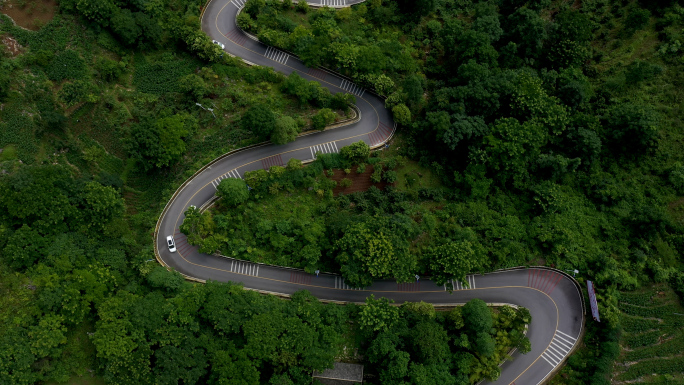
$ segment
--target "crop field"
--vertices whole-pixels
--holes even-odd
[[[613,384],[639,383],[656,384],[684,384],[684,314],[684,309],[675,293],[667,285],[657,284],[632,292],[621,292],[619,298],[620,319],[623,329],[623,333],[620,341],[621,353],[616,363],[613,378]]]

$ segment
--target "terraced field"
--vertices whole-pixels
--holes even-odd
[[[684,383],[684,309],[675,293],[667,285],[660,284],[632,292],[621,292],[620,297],[621,323],[623,327],[623,334],[620,341],[621,353],[617,361],[612,381],[613,384],[639,383],[676,385]]]

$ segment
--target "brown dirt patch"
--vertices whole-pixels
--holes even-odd
[[[7,15],[13,19],[17,25],[30,30],[37,30],[52,20],[57,10],[57,0],[0,0],[0,12]]]
[[[684,197],[682,198],[680,198],[674,201],[669,203],[668,206],[671,209],[676,209],[683,204],[684,204]]]
[[[15,57],[19,55],[24,52],[24,47],[19,44],[15,39],[6,35],[0,36],[0,40],[5,47],[7,52],[9,52],[12,57]]]
[[[373,183],[371,180],[371,176],[374,171],[374,167],[367,164],[365,172],[361,174],[356,172],[358,165],[351,168],[351,173],[347,174],[342,170],[335,170],[335,175],[329,179],[337,181],[338,185],[333,191],[334,196],[337,196],[341,194],[350,194],[354,192],[367,190],[372,186],[376,186],[379,190],[384,190],[386,186],[395,184],[390,184],[383,181],[379,183]],[[340,181],[345,178],[352,180],[352,186],[345,188],[340,186]]]

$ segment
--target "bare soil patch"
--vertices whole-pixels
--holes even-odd
[[[52,20],[57,11],[57,0],[0,0],[0,12],[7,15],[13,19],[17,25],[30,30],[37,30]]]
[[[19,44],[15,39],[7,35],[0,36],[0,40],[5,47],[7,52],[9,52],[12,57],[15,57],[19,55],[24,52],[24,47]]]
[[[335,172],[334,176],[329,178],[338,182],[338,186],[333,191],[334,196],[337,196],[341,194],[350,194],[354,192],[367,190],[372,186],[376,186],[379,190],[384,190],[386,186],[391,186],[395,185],[382,181],[379,183],[373,183],[371,180],[371,176],[375,168],[367,163],[365,172],[360,174],[356,172],[358,166],[352,166],[351,173],[347,174],[342,170],[334,170]],[[352,180],[352,185],[349,187],[340,187],[340,181],[345,178]]]

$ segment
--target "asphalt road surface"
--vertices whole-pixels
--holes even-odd
[[[476,297],[490,303],[507,303],[529,308],[533,320],[527,333],[533,349],[527,354],[514,353],[513,359],[501,365],[501,375],[496,384],[536,385],[544,382],[565,359],[579,341],[584,323],[584,312],[582,296],[574,280],[563,272],[542,268],[530,268],[501,271],[483,275],[469,275],[466,282],[454,282],[454,290],[450,292],[427,279],[401,284],[391,281],[378,281],[369,287],[360,289],[349,287],[340,276],[328,274],[310,275],[300,270],[264,265],[201,253],[195,247],[188,244],[178,228],[184,217],[183,213],[192,205],[200,207],[214,197],[218,181],[228,177],[242,178],[247,171],[284,164],[292,157],[305,161],[313,158],[316,152],[338,152],[341,147],[362,139],[373,148],[383,146],[393,133],[395,125],[381,98],[346,79],[325,70],[308,68],[294,56],[263,44],[244,34],[236,25],[236,16],[244,4],[244,0],[211,0],[202,16],[202,29],[213,39],[223,43],[227,52],[257,65],[273,67],[277,71],[287,74],[297,71],[304,78],[317,81],[332,92],[347,92],[355,95],[361,118],[359,122],[339,128],[300,137],[294,142],[283,145],[263,145],[239,151],[214,162],[181,186],[166,207],[158,222],[156,236],[157,257],[160,262],[192,279],[242,282],[246,288],[287,295],[305,289],[320,299],[343,302],[363,302],[367,296],[386,297],[400,303],[407,301],[422,301],[444,305],[462,304]],[[310,4],[342,7],[361,2],[356,0],[319,0]],[[174,235],[178,252],[170,253],[166,244],[167,235]]]

